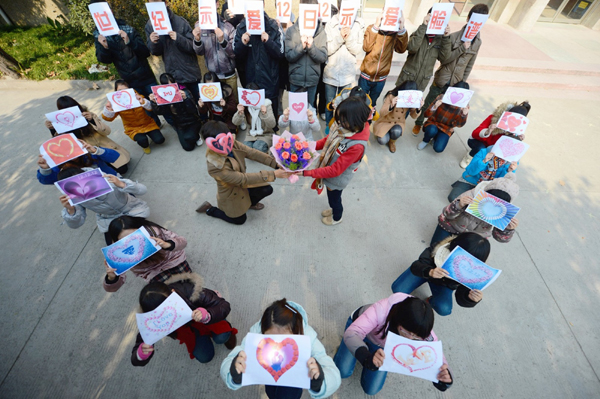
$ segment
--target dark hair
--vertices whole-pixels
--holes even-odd
[[[141,292],[139,298],[139,302],[143,312],[149,312],[154,310],[162,304],[167,298],[171,294],[171,290],[169,288],[165,283],[161,282],[152,282],[144,287]]]
[[[486,4],[480,3],[475,5],[474,5],[469,12],[467,20],[471,20],[470,19],[473,13],[481,14],[486,15],[489,13],[489,8]]]
[[[458,246],[460,247],[476,258],[485,263],[489,255],[491,247],[489,240],[476,233],[469,232],[467,233],[462,233],[458,235],[451,241],[450,241],[448,249],[451,251]]]
[[[128,88],[130,88],[129,84],[124,80],[123,79],[119,79],[115,81],[114,86],[114,90],[117,91],[119,85],[123,85],[127,87]]]
[[[409,297],[392,306],[389,312],[384,325],[377,331],[377,335],[381,335],[385,339],[389,331],[396,333],[399,326],[412,333],[424,339],[429,337],[433,328],[434,322],[434,315],[433,310],[429,303],[415,297]]]
[[[174,77],[169,73],[162,73],[159,78],[160,83],[163,84],[167,84],[176,83],[176,81]]]
[[[509,110],[511,112],[520,114],[524,116],[527,116],[531,108],[531,107],[528,101],[525,101],[513,107]]]
[[[263,334],[273,326],[274,324],[283,327],[289,327],[293,334],[300,335],[304,335],[303,324],[303,319],[301,314],[287,302],[286,298],[273,302],[265,311],[261,319],[261,331]]]
[[[73,166],[69,166],[69,167],[61,169],[58,174],[57,176],[57,180],[63,180],[70,177],[83,173],[85,172],[80,168]]]
[[[94,160],[89,153],[80,156],[69,161],[59,166],[61,170],[71,168],[78,168],[89,167],[93,165],[94,165],[95,161]]]
[[[492,195],[503,200],[507,202],[511,202],[511,198],[510,194],[502,190],[496,189],[490,189],[492,190],[488,190],[487,193]]]
[[[371,113],[370,107],[366,105],[365,100],[358,96],[350,96],[338,105],[335,110],[335,120],[338,125],[351,132],[359,132],[363,130]]]
[[[209,71],[204,76],[204,83],[207,83],[220,82],[220,79],[219,79],[217,74]]]
[[[356,86],[351,89],[348,97],[356,97],[361,98],[366,104],[367,100],[367,95],[363,89],[360,86]]]
[[[230,130],[226,123],[221,121],[210,120],[205,123],[201,129],[200,134],[205,139],[210,137],[215,139],[217,135],[221,133],[226,133],[230,132]]]
[[[318,0],[300,0],[300,4],[318,4]]]
[[[143,226],[146,227],[153,227],[162,228],[161,226],[153,222],[144,219],[146,218],[123,215],[111,221],[108,231],[113,243],[119,240],[118,235],[124,230],[131,229],[136,230]]]
[[[395,97],[398,96],[398,92],[400,91],[411,90],[418,90],[418,87],[416,82],[412,81],[405,81],[388,92],[386,95],[387,96],[391,94]]]
[[[454,87],[469,90],[470,88],[469,84],[467,82],[463,81],[460,81],[451,86]]]
[[[257,83],[251,82],[247,84],[246,89],[253,90],[260,90],[260,88]]]
[[[431,14],[432,12],[432,8],[433,10],[432,6],[427,12],[427,14]]]
[[[88,112],[87,107],[83,106],[71,97],[69,96],[62,96],[57,99],[56,105],[57,103],[57,109],[60,110],[76,106],[80,109],[81,112]]]

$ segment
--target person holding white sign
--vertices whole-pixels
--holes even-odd
[[[387,372],[379,370],[385,358],[384,348],[388,332],[394,333],[408,339],[420,341],[438,341],[437,337],[433,331],[434,315],[432,308],[428,303],[418,298],[402,293],[396,293],[373,304],[361,306],[352,313],[348,319],[342,341],[335,356],[334,361],[340,372],[342,378],[348,378],[353,374],[357,360],[361,363],[363,367],[360,380],[362,388],[367,395],[375,395],[382,389],[386,379]],[[448,369],[447,363],[444,358],[444,363],[440,369],[438,375],[439,383],[432,383],[439,391],[445,391],[452,385],[453,379]]]
[[[272,143],[272,139],[277,123],[275,118],[274,105],[271,99],[265,98],[264,104],[255,106],[251,105],[245,106],[241,104],[237,104],[237,110],[232,119],[232,123],[238,127],[238,132],[240,139],[247,146],[265,153],[268,153]],[[246,89],[254,91],[259,91],[259,86],[253,82],[248,84]]]
[[[319,340],[316,331],[308,324],[306,312],[303,307],[296,303],[284,298],[272,303],[265,311],[260,321],[254,324],[250,329],[250,333],[267,334],[305,335],[309,337],[311,342],[311,358],[307,361],[308,373],[310,380],[310,388],[308,392],[312,398],[326,398],[332,395],[339,387],[341,383],[340,373],[330,356],[328,356],[323,345]],[[257,356],[251,353],[247,353],[243,350],[246,339],[240,345],[233,349],[229,355],[223,360],[220,370],[221,377],[229,389],[236,390],[241,389],[243,375],[246,371],[248,356]],[[270,399],[299,399],[304,392],[301,388],[265,385],[266,396]]]
[[[238,100],[238,95],[234,93],[233,88],[227,84],[220,81],[215,72],[207,72],[204,76],[204,83],[215,83],[221,85],[222,97],[218,102],[204,102],[201,100],[198,101],[198,105],[200,109],[200,113],[207,116],[208,119],[226,123],[230,132],[236,132],[237,126],[231,121],[237,110]]]
[[[461,41],[466,24],[460,31],[455,32],[450,35],[450,52],[441,63],[434,75],[434,79],[424,102],[425,110],[429,107],[439,95],[445,92],[447,88],[461,81],[467,81],[476,59],[480,48],[483,43],[479,34],[471,41]],[[480,3],[472,7],[468,15],[467,21],[470,19],[473,13],[488,15],[489,11],[488,5]],[[424,113],[422,113],[417,120],[413,130],[413,134],[417,135],[424,123]]]
[[[215,352],[213,343],[222,344],[228,349],[233,349],[237,341],[236,336],[237,332],[226,319],[231,309],[229,302],[225,300],[219,292],[204,287],[204,279],[199,275],[190,271],[172,275],[160,282],[152,282],[144,287],[141,292],[139,298],[140,307],[144,313],[151,312],[157,308],[174,292],[178,294],[193,311],[192,320],[168,335],[171,339],[178,340],[180,344],[185,344],[190,357],[204,364],[209,362],[213,359]],[[148,345],[143,342],[142,336],[138,333],[135,344],[132,350],[131,361],[133,366],[144,366],[148,364],[154,355],[154,345]]]

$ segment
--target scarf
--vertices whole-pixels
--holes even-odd
[[[503,159],[499,158],[494,155],[491,160],[487,164],[487,170],[483,170],[480,174],[480,179],[479,177],[478,183],[485,181],[489,181],[493,180],[496,174],[498,169],[508,162]]]
[[[251,116],[252,120],[251,120],[249,133],[253,136],[261,135],[263,134],[262,123],[262,122],[259,116],[260,111],[260,107],[248,106],[247,109]]]

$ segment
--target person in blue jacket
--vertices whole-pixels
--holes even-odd
[[[503,177],[510,172],[514,173],[518,165],[518,162],[510,162],[498,157],[492,152],[494,146],[490,146],[480,150],[474,157],[463,173],[461,178],[452,184],[453,189],[448,196],[448,201],[451,202],[463,193],[476,187],[477,184],[483,181],[490,181],[494,179]]]

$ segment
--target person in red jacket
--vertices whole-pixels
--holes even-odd
[[[467,143],[471,150],[463,158],[460,162],[460,167],[464,169],[468,166],[473,158],[480,150],[494,145],[504,134],[522,141],[525,137],[523,134],[516,136],[504,130],[497,128],[497,123],[504,112],[512,112],[527,116],[531,108],[530,104],[526,101],[516,105],[516,102],[505,102],[497,107],[493,114],[489,115],[472,133],[472,137],[468,139]]]
[[[341,223],[343,210],[342,201],[342,192],[352,179],[353,174],[359,167],[365,152],[370,133],[370,127],[367,122],[372,111],[361,97],[356,96],[348,98],[339,104],[335,111],[335,122],[332,126],[330,134],[317,142],[316,150],[323,150],[323,155],[320,159],[318,168],[301,172],[303,176],[309,176],[317,179],[317,184],[321,184],[318,180],[322,178],[322,184],[327,186],[327,194],[330,208],[322,212],[322,222],[326,225],[331,226]]]

